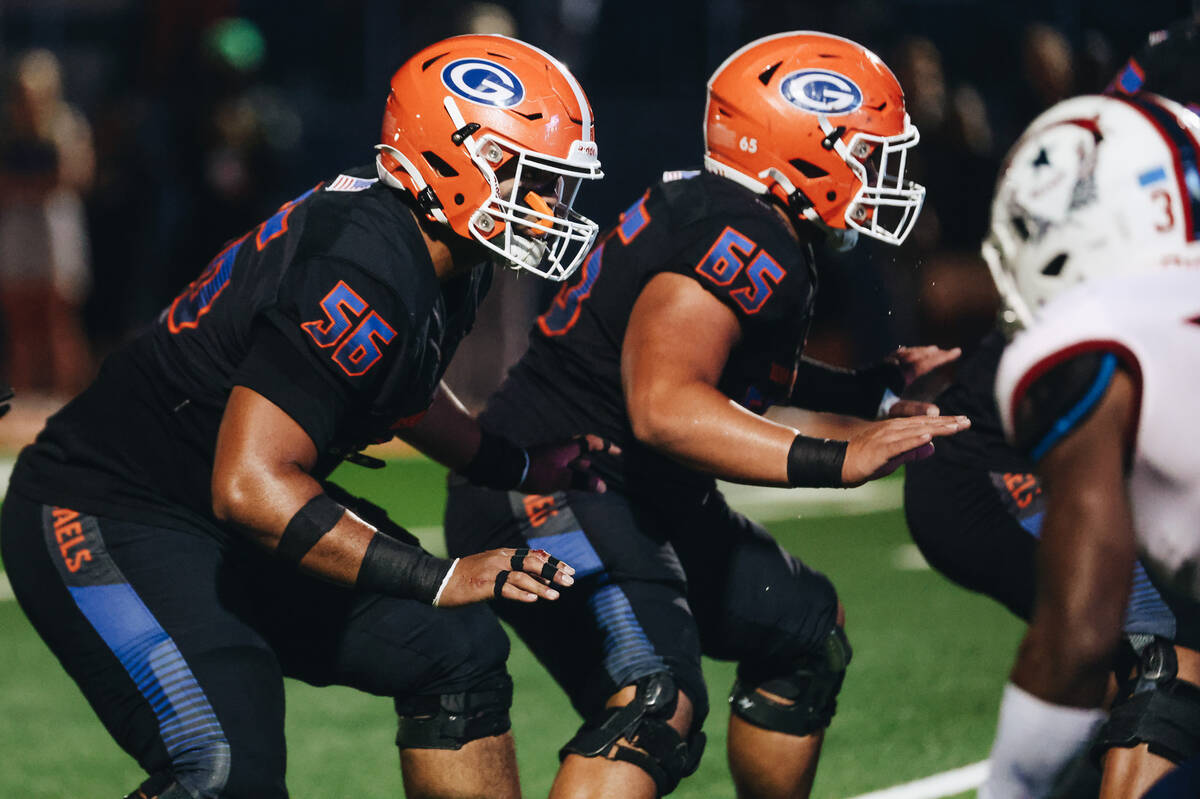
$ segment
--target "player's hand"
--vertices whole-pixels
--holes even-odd
[[[461,558],[454,569],[438,602],[438,607],[452,607],[500,598],[524,602],[534,602],[540,599],[553,600],[559,598],[559,592],[553,585],[570,586],[574,581],[574,569],[543,550],[500,548]]]
[[[934,345],[913,347],[899,347],[884,359],[900,368],[906,387],[910,385],[917,379],[937,369],[958,359],[962,352],[961,348],[946,350]]]
[[[935,417],[940,415],[940,410],[938,406],[932,403],[915,400],[900,399],[893,403],[888,410],[886,418],[893,419],[924,416]]]
[[[565,442],[546,444],[528,448],[529,469],[518,490],[528,493],[545,494],[571,489],[602,493],[607,489],[604,481],[592,472],[589,454],[593,452],[607,452],[620,455],[620,448],[599,436],[589,434],[575,437]]]
[[[932,438],[952,435],[968,428],[971,420],[964,416],[942,416],[934,417],[919,416],[909,418],[884,420],[865,427],[849,439],[842,471],[843,484],[849,488],[889,474],[903,464],[924,458],[934,453]]]

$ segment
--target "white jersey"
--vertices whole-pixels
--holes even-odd
[[[1140,395],[1132,466],[1128,482],[1138,548],[1143,562],[1152,575],[1178,593],[1200,601],[1200,393],[1200,271],[1190,270],[1126,276],[1083,284],[1060,295],[1039,311],[1037,323],[1017,336],[1004,353],[996,379],[996,397],[1006,435],[1013,442],[1014,413],[1026,391],[1042,374],[1075,355],[1094,350],[1112,353],[1138,384]],[[1057,427],[1061,437],[1077,421],[1069,411]],[[1055,443],[1053,430],[1044,443],[1047,449]]]

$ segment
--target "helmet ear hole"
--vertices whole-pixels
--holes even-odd
[[[456,170],[442,158],[432,151],[427,151],[422,152],[422,156],[432,169],[440,176],[446,178],[459,176],[458,170]]]
[[[801,173],[805,177],[809,179],[814,179],[828,176],[829,172],[821,167],[809,161],[799,158],[791,159],[789,163]]]
[[[1050,277],[1057,277],[1062,271],[1068,258],[1068,253],[1061,253],[1049,261],[1041,270],[1041,274]]]

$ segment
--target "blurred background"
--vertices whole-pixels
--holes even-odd
[[[372,158],[390,75],[406,58],[429,42],[460,32],[495,32],[518,36],[557,55],[575,72],[593,101],[606,180],[587,189],[579,208],[605,227],[664,170],[699,166],[704,88],[709,73],[733,50],[760,35],[794,29],[816,29],[847,36],[877,51],[899,76],[922,137],[912,174],[929,189],[919,226],[900,250],[866,241],[850,254],[824,257],[811,354],[846,366],[866,362],[903,343],[971,344],[991,324],[996,300],[978,253],[996,168],[1015,135],[1041,110],[1070,94],[1100,90],[1150,33],[1191,12],[1187,0],[824,0],[691,0],[510,0],[502,2],[363,0],[169,0],[0,0],[0,310],[2,337],[0,375],[18,390],[17,408],[36,418],[82,388],[107,352],[151,320],[221,247],[316,182]],[[452,370],[451,385],[477,404],[522,351],[529,323],[554,287],[506,271],[486,305],[482,321]],[[4,426],[19,437],[27,434],[16,413]]]

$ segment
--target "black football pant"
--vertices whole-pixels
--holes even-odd
[[[197,797],[285,798],[284,675],[318,685],[341,684],[387,698],[462,693],[504,675],[509,641],[486,606],[438,610],[422,603],[350,591],[306,577],[251,548],[227,549],[205,534],[96,517],[34,503],[10,489],[0,516],[0,542],[6,571],[22,609],[80,688],[114,739],[151,775],[169,774]],[[114,796],[134,786],[112,786]]]
[[[829,580],[782,549],[761,526],[733,511],[715,489],[697,502],[635,501],[615,491],[599,494],[572,491],[545,496],[481,489],[452,476],[445,525],[449,553],[459,556],[501,546],[541,547],[576,568],[576,583],[552,603],[498,603],[495,609],[512,626],[567,693],[577,711],[586,718],[597,718],[609,697],[641,677],[667,670],[694,705],[697,730],[708,712],[708,696],[701,669],[701,655],[739,662],[739,676],[754,685],[766,675],[788,676],[810,655],[820,652],[837,619],[837,595]]]
[[[1036,589],[1036,553],[1044,512],[1044,499],[1039,481],[1034,474],[994,471],[959,463],[936,456],[906,466],[904,487],[906,519],[914,541],[930,565],[957,584],[995,599],[1027,622],[1033,611]],[[1200,645],[1200,627],[1194,622],[1184,622],[1196,613],[1179,613],[1180,623],[1139,562],[1136,567],[1124,626],[1126,633],[1157,635],[1194,648]]]

